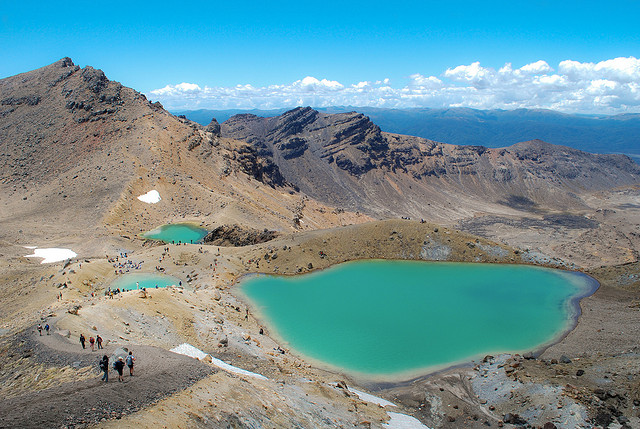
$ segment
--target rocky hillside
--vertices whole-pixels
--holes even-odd
[[[491,149],[481,146],[456,146],[416,137],[384,133],[364,115],[356,113],[325,114],[306,107],[289,111],[278,117],[264,118],[248,114],[237,115],[222,123],[222,135],[249,142],[261,155],[272,158],[288,181],[298,186],[304,193],[329,203],[377,214],[389,214],[428,217],[433,216],[448,217],[452,214],[446,209],[454,198],[458,210],[493,210],[492,206],[500,205],[520,209],[559,209],[582,206],[580,196],[585,192],[606,189],[640,182],[640,167],[624,155],[596,155],[535,140],[500,149]]]
[[[212,224],[239,223],[249,227],[283,230],[300,228],[292,219],[300,216],[301,197],[286,183],[277,166],[271,159],[260,157],[256,149],[244,142],[220,137],[220,126],[214,121],[206,127],[166,112],[159,103],[152,103],[141,93],[109,80],[102,71],[90,67],[80,68],[67,57],[46,67],[0,80],[0,225],[0,239],[6,239],[20,231],[22,244],[41,241],[41,237],[78,235],[133,236],[168,221],[191,220]],[[160,203],[152,205],[138,201],[137,197],[153,189],[159,190],[162,199]],[[319,211],[317,223],[326,224]],[[309,216],[307,226],[315,223]]]

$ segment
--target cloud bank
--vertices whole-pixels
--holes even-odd
[[[513,69],[511,62],[497,70],[484,67],[478,62],[446,69],[439,77],[412,73],[403,87],[394,87],[389,79],[348,84],[309,76],[289,84],[255,87],[249,84],[232,87],[204,87],[191,83],[181,83],[150,91],[147,97],[161,102],[165,107],[173,110],[202,109],[271,109],[304,105],[319,107],[348,105],[392,108],[441,107],[467,107],[481,109],[543,108],[575,113],[601,113],[612,114],[628,112],[640,112],[640,60],[634,57],[620,57],[596,63],[567,60],[560,62],[555,69],[542,60]]]

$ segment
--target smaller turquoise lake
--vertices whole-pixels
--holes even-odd
[[[136,290],[138,282],[140,289],[145,288],[152,289],[156,287],[161,288],[173,285],[179,286],[180,281],[178,278],[164,274],[146,273],[132,273],[130,274],[120,275],[115,281],[111,283],[109,287],[113,290],[119,289],[122,290]]]
[[[241,283],[241,290],[260,317],[276,336],[295,352],[318,364],[371,380],[394,380],[407,379],[446,367],[470,361],[488,354],[523,352],[538,350],[558,340],[574,327],[579,313],[579,300],[597,290],[597,282],[584,274],[531,266],[517,265],[368,260],[345,263],[324,270],[297,276],[258,275],[245,278]]]
[[[163,225],[142,235],[145,238],[162,241],[166,243],[198,243],[205,237],[208,232],[207,230],[196,225],[188,223],[177,223],[173,224]]]

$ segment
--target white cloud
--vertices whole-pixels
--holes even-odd
[[[519,70],[525,73],[533,74],[537,74],[548,73],[554,70],[543,60],[536,61],[538,62],[528,64],[520,68]]]
[[[344,105],[398,108],[407,107],[470,107],[484,109],[544,108],[583,113],[607,113],[640,112],[640,60],[634,57],[621,57],[595,63],[566,60],[559,63],[555,70],[543,59],[514,69],[510,62],[497,70],[482,66],[479,62],[448,68],[438,77],[415,73],[408,76],[408,82],[401,87],[394,87],[388,78],[372,81],[362,81],[351,84],[309,76],[291,83],[256,87],[246,84],[229,87],[201,87],[194,83],[185,82],[151,91],[148,95],[170,109],[210,108],[214,109],[247,108],[267,109],[308,105],[319,107]]]
[[[293,85],[302,87],[306,91],[327,91],[325,90],[334,91],[339,90],[343,88],[343,85],[336,81],[330,81],[325,79],[319,80],[310,76],[308,76],[303,79],[295,82],[294,81]]]

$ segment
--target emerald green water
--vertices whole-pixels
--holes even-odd
[[[162,274],[142,273],[132,273],[119,276],[115,281],[111,283],[110,287],[113,291],[117,289],[124,290],[132,290],[146,288],[156,288],[154,287],[162,288],[173,285],[179,286],[180,281],[178,278],[171,276]]]
[[[489,353],[532,351],[558,338],[573,327],[579,311],[578,299],[593,293],[598,284],[595,280],[581,274],[530,266],[369,260],[342,264],[325,270],[292,277],[259,275],[242,280],[241,290],[270,328],[295,351],[311,359],[358,376],[393,378],[423,373],[428,370],[464,362]]]
[[[162,241],[166,243],[197,243],[205,237],[207,233],[207,230],[195,225],[187,223],[178,223],[172,224],[163,225],[153,230],[143,234],[143,237]]]

